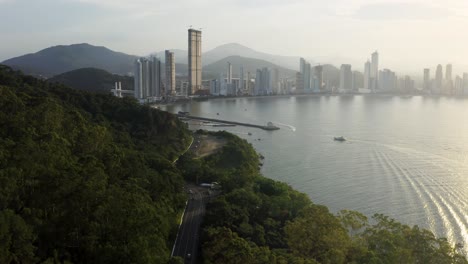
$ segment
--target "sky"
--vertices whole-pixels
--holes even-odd
[[[362,69],[364,63],[373,51],[378,50],[380,55],[380,67],[400,71],[422,72],[423,67],[435,68],[438,63],[442,64],[453,63],[455,74],[459,68],[468,71],[468,0],[409,0],[403,1],[375,0],[182,0],[0,0],[0,61],[28,53],[36,52],[49,46],[79,43],[88,43],[135,55],[144,55],[166,49],[187,49],[187,27],[203,28],[203,52],[220,45],[235,42],[259,51],[281,55],[301,56],[316,61],[353,64],[356,69]]]

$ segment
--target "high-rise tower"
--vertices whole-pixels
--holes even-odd
[[[323,91],[325,87],[323,85],[323,66],[319,65],[314,67],[315,71],[315,75],[316,83],[314,89],[316,90]]]
[[[439,64],[437,67],[435,77],[435,83],[436,93],[441,93],[443,88],[443,69],[442,65]]]
[[[340,70],[340,90],[351,90],[352,88],[352,78],[353,78],[350,64],[342,64]]]
[[[376,50],[373,54],[372,52],[371,63],[370,77],[371,79],[371,88],[374,92],[375,91],[378,89],[378,82],[379,64],[379,55],[377,51]]]
[[[364,70],[364,88],[367,89],[371,89],[371,63],[369,60],[365,63]]]
[[[175,60],[174,53],[169,51],[170,50],[166,50],[165,53],[165,77],[166,75],[165,83],[166,95],[175,95],[175,87],[176,83],[175,78]]]
[[[188,32],[188,77],[189,81],[188,94],[194,94],[198,91],[202,89],[202,68],[201,57],[202,53],[201,44],[202,46],[201,36],[202,32],[199,30],[189,29]]]
[[[243,66],[240,67],[239,82],[239,90],[243,93],[245,88],[244,83],[244,71]]]
[[[424,69],[423,86],[423,90],[425,91],[429,91],[430,87],[430,69],[426,68]]]
[[[135,98],[140,99],[144,99],[157,97],[161,95],[161,64],[158,58],[153,57],[149,59],[145,58],[140,58],[135,61],[134,68],[134,92]]]
[[[232,64],[229,62],[226,63],[228,64],[227,71],[227,82],[228,84],[232,84]]]

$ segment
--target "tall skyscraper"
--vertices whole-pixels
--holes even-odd
[[[134,64],[134,92],[135,98],[140,99],[145,99],[151,97],[157,97],[161,95],[161,65],[160,61],[155,56],[150,59],[144,58],[137,59]]]
[[[446,69],[445,80],[443,86],[444,86],[443,89],[444,94],[448,94],[451,95],[454,93],[452,75],[452,64],[448,64],[446,65]]]
[[[304,91],[303,77],[301,73],[299,72],[297,72],[296,75],[296,84],[295,93],[298,94],[303,93]]]
[[[376,50],[373,54],[372,52],[371,63],[370,75],[371,81],[371,88],[374,92],[375,91],[378,89],[378,82],[379,64],[379,55],[377,51]]]
[[[150,90],[148,96],[151,97],[158,97],[163,96],[161,86],[162,88],[161,67],[161,62],[158,58],[154,57],[152,57],[150,61]]]
[[[310,92],[311,90],[311,67],[310,63],[306,63],[304,69],[303,79],[304,89],[305,92]]]
[[[143,88],[143,70],[142,63],[141,59],[136,59],[134,65],[134,94],[135,98],[140,99],[144,96],[142,96],[143,91],[142,86]]]
[[[227,82],[228,84],[232,84],[232,64],[229,62],[227,62]]]
[[[240,72],[239,77],[240,79],[239,88],[243,93],[245,88],[244,83],[245,82],[244,73],[243,66],[240,67]]]
[[[371,64],[369,60],[365,63],[364,70],[364,88],[367,89],[371,89]]]
[[[319,65],[314,67],[314,76],[316,81],[314,82],[315,84],[314,90],[321,91],[323,91],[324,88],[323,83],[323,66]]]
[[[342,64],[340,70],[340,90],[344,91],[345,90],[349,91],[350,90],[351,90],[353,85],[352,82],[353,77],[350,64]]]
[[[423,86],[423,90],[427,92],[428,90],[429,92],[431,84],[430,73],[430,69],[426,68],[424,69]]]
[[[441,93],[443,88],[443,70],[442,65],[439,64],[437,67],[435,77],[435,87],[436,91],[432,91],[435,92],[437,94]]]
[[[301,81],[299,82],[297,82],[296,92],[299,93],[303,93],[306,88],[305,82],[306,74],[305,75],[306,67],[306,62],[304,58],[300,58],[300,67]]]
[[[271,73],[271,80],[270,93],[273,94],[279,94],[280,83],[279,76],[279,72],[278,68],[274,68]]]
[[[202,46],[201,36],[202,32],[198,30],[190,29],[188,31],[188,70],[189,88],[188,90],[189,94],[194,94],[198,91],[202,89],[202,66],[201,59],[202,51],[201,44]]]
[[[166,50],[165,53],[165,77],[166,75],[165,83],[166,95],[175,95],[175,87],[176,83],[175,78],[175,60],[174,53],[169,51],[170,50]]]

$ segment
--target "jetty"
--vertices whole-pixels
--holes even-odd
[[[215,123],[231,125],[236,125],[250,127],[258,128],[269,131],[277,130],[281,129],[270,122],[267,123],[267,125],[261,125],[246,123],[231,121],[218,119],[208,118],[202,117],[192,116],[188,114],[179,112],[177,115],[179,117],[191,120],[196,120],[207,121]]]

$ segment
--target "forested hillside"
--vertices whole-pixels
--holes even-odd
[[[187,146],[190,141],[190,135],[184,124],[170,114],[139,105],[132,99],[120,99],[105,95],[94,94],[70,89],[64,86],[40,81],[32,77],[22,75],[4,66],[0,67],[0,263],[164,263],[168,261],[172,244],[177,228],[178,216],[183,208],[186,197],[182,190],[185,181],[171,163]]]
[[[195,159],[185,156],[180,160],[180,168],[186,178],[191,180],[196,170],[200,182],[216,181],[221,183],[224,192],[208,204],[203,229],[201,250],[204,263],[210,264],[221,263],[256,263],[260,264],[281,263],[328,263],[332,264],[347,263],[468,263],[464,256],[459,254],[459,250],[442,238],[436,238],[430,231],[402,224],[378,213],[370,220],[360,213],[346,210],[334,215],[324,206],[315,204],[305,195],[294,190],[288,185],[264,177],[260,174],[258,157],[252,147],[246,141],[225,132],[216,132],[215,136],[227,138],[228,143],[221,152],[203,159]]]
[[[184,125],[173,115],[140,105],[130,98],[121,99],[106,95],[73,90],[61,85],[48,83],[16,72],[5,66],[0,66],[0,263],[167,263],[181,212],[187,198],[183,191],[184,179],[195,182],[220,182],[223,191],[208,203],[201,238],[202,263],[438,263],[468,263],[458,247],[434,236],[430,231],[402,224],[378,213],[370,220],[358,212],[344,211],[335,216],[324,206],[315,204],[305,195],[294,190],[288,185],[264,177],[260,174],[258,154],[246,141],[226,132],[210,133],[214,136],[226,138],[227,143],[218,154],[195,160],[189,152],[180,158],[175,169],[172,161],[182,153],[190,142],[190,134]],[[179,257],[172,262],[182,261]]]
[[[134,90],[134,82],[133,77],[116,75],[100,69],[94,68],[82,68],[75,70],[60,74],[51,78],[47,79],[47,81],[52,83],[56,82],[67,86],[75,89],[92,92],[96,92],[105,94],[109,94],[114,87],[116,82],[121,82],[122,88],[124,90]]]

